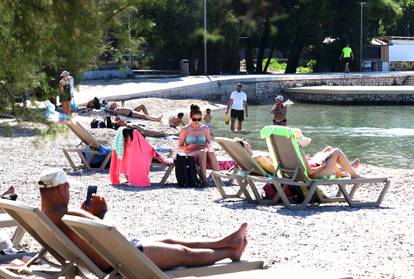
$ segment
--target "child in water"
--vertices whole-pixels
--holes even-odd
[[[211,122],[212,118],[211,109],[209,108],[207,108],[205,112],[205,114],[203,118],[203,124],[209,127],[211,133]]]

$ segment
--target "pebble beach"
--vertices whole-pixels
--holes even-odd
[[[164,173],[161,169],[150,172],[152,184],[151,189],[134,188],[126,185],[111,186],[108,174],[83,170],[72,170],[63,155],[62,148],[71,148],[79,143],[78,138],[67,129],[54,137],[39,138],[35,129],[43,130],[43,126],[23,124],[8,134],[0,133],[0,192],[15,185],[19,200],[34,206],[40,206],[40,198],[36,182],[41,170],[50,167],[64,168],[70,178],[71,207],[77,208],[85,198],[87,185],[98,185],[98,194],[106,197],[111,215],[120,230],[129,238],[147,239],[168,235],[175,235],[181,238],[220,237],[238,228],[241,223],[248,222],[248,243],[244,258],[262,259],[270,268],[307,269],[323,271],[332,271],[357,278],[414,278],[414,170],[386,168],[363,164],[359,168],[360,175],[370,177],[391,177],[391,185],[380,208],[355,209],[343,204],[314,206],[304,210],[292,211],[281,206],[259,206],[235,199],[223,201],[215,187],[196,189],[177,188],[174,173],[169,178],[165,187],[158,184]],[[222,106],[205,101],[146,98],[127,102],[125,106],[132,107],[144,103],[152,116],[163,115],[163,123],[141,121],[150,129],[167,131],[173,134],[179,132],[166,127],[165,119],[181,111],[187,113],[191,103],[198,103],[204,111],[206,107],[217,108]],[[90,133],[110,146],[115,133],[113,129],[95,129]],[[173,139],[148,138],[150,144],[177,149],[177,141]],[[39,246],[27,233],[22,241],[23,249],[34,250]],[[360,188],[360,197],[368,197],[377,189],[373,188]],[[93,115],[78,118],[86,124]],[[226,156],[221,150],[217,150],[218,155]]]

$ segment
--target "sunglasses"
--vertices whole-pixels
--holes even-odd
[[[202,118],[192,118],[192,121],[197,122],[203,121],[202,120]]]

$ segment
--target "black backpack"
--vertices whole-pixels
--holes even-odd
[[[187,154],[177,154],[175,161],[175,173],[177,182],[180,187],[199,187],[200,183],[197,177],[197,169],[194,157],[186,155]]]

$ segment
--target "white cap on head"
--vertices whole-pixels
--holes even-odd
[[[69,72],[65,70],[63,71],[62,71],[60,76],[62,77],[65,76],[69,76]]]
[[[58,168],[49,168],[51,169],[44,170],[41,174],[39,178],[38,185],[39,183],[39,188],[52,188],[65,183],[69,181],[66,174],[62,169]]]
[[[306,137],[303,135],[301,130],[297,128],[293,128],[293,130],[295,137],[297,141],[300,146],[304,147],[308,146],[311,142],[311,138]]]

